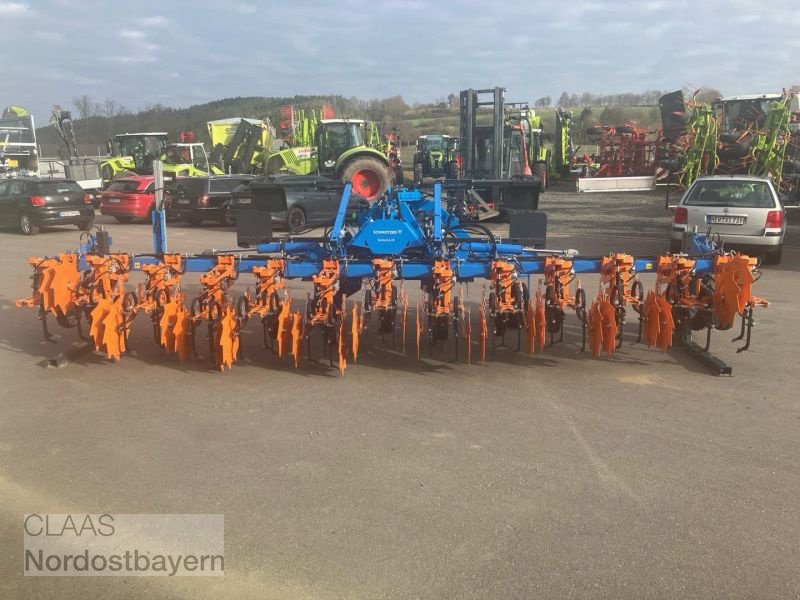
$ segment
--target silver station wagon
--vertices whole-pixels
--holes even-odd
[[[676,252],[681,250],[685,232],[694,232],[718,234],[725,247],[755,255],[763,255],[766,264],[780,264],[786,227],[786,215],[772,182],[765,178],[743,175],[716,175],[699,178],[688,188],[675,208],[671,237],[671,251]]]

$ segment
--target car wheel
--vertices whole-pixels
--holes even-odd
[[[221,226],[233,226],[236,224],[232,218],[231,213],[230,203],[223,205],[219,221]]]
[[[124,224],[128,224],[132,222],[134,217],[130,216],[116,216],[114,217],[119,223]]]
[[[766,254],[764,259],[764,263],[770,265],[779,265],[782,259],[782,255],[783,245],[779,245],[775,250]]]
[[[195,217],[191,217],[186,220],[187,223],[191,226],[197,226],[201,224],[203,220],[201,218]]]
[[[38,233],[40,228],[33,223],[31,216],[27,213],[20,213],[18,221],[19,228],[22,234],[27,235],[34,235]]]
[[[94,225],[94,221],[93,219],[88,221],[82,222],[77,225],[78,229],[82,231],[89,231]]]
[[[301,207],[295,206],[288,210],[287,218],[287,222],[290,230],[296,230],[304,226],[306,222],[306,217],[305,213]]]

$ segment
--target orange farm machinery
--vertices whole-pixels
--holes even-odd
[[[516,330],[518,350],[537,353],[564,339],[565,320],[572,312],[580,325],[582,346],[597,356],[612,354],[622,344],[622,331],[628,321],[636,320],[638,340],[666,351],[675,342],[685,345],[719,374],[730,374],[730,368],[708,353],[712,330],[729,330],[741,319],[742,350],[749,347],[755,309],[768,303],[753,295],[753,285],[760,275],[755,259],[710,248],[700,255],[676,254],[638,258],[621,252],[595,258],[531,248],[511,240],[503,240],[479,223],[461,222],[451,206],[447,182],[425,189],[395,188],[355,215],[348,210],[350,186],[346,185],[336,219],[324,236],[273,238],[268,234],[252,249],[191,255],[165,252],[164,228],[154,228],[155,253],[137,254],[111,251],[108,232],[101,230],[86,235],[79,251],[29,259],[33,272],[32,295],[16,304],[36,309],[46,337],[51,338],[48,321],[76,330],[96,350],[117,361],[127,352],[132,324],[148,315],[156,343],[181,362],[203,355],[219,370],[230,368],[243,353],[239,337],[250,321],[260,321],[265,347],[296,368],[320,341],[329,362],[343,373],[349,361],[358,361],[360,343],[372,328],[381,336],[399,337],[402,349],[421,356],[424,345],[430,355],[442,353],[447,345],[467,363],[484,363],[487,347]],[[252,193],[260,214],[281,211],[285,201],[271,193],[261,196],[258,182],[252,182]],[[481,300],[466,304],[463,286],[476,280],[486,280]],[[306,298],[291,294],[289,283],[302,280],[311,284]],[[189,294],[185,274],[199,274],[199,293]],[[578,277],[599,273],[599,284],[590,291]],[[703,346],[691,342],[693,331],[707,333]],[[250,287],[235,295],[233,287],[244,279]],[[411,293],[411,282],[419,282],[421,293]],[[133,275],[143,274],[143,282],[133,285]],[[644,278],[655,284],[645,292]],[[257,221],[257,210],[247,221]]]

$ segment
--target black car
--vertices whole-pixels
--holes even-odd
[[[229,209],[232,191],[244,182],[255,176],[240,174],[202,177],[182,178],[165,184],[165,195],[168,217],[183,220],[192,225],[198,225],[204,221],[214,221],[223,225],[232,225]]]
[[[274,175],[265,179],[280,185],[286,191],[287,211],[272,214],[273,225],[283,226],[291,230],[295,230],[312,223],[324,224],[334,220],[341,200],[344,185],[341,181],[317,175],[300,176],[292,175]],[[251,208],[253,204],[250,192],[250,180],[239,186],[233,191],[231,203],[231,219],[235,222],[237,210]],[[358,194],[350,193],[349,210],[356,210],[369,206],[367,200]]]
[[[60,225],[76,225],[84,231],[92,227],[95,214],[91,198],[75,181],[44,178],[20,178],[14,179],[0,180],[0,225],[17,227],[24,235],[35,235],[41,227]]]

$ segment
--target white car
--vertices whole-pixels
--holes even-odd
[[[766,264],[780,264],[786,228],[785,211],[770,179],[744,175],[713,175],[699,178],[688,188],[675,208],[671,237],[671,252],[677,252],[681,250],[685,232],[693,232],[718,234],[725,247],[755,255],[764,255]]]

